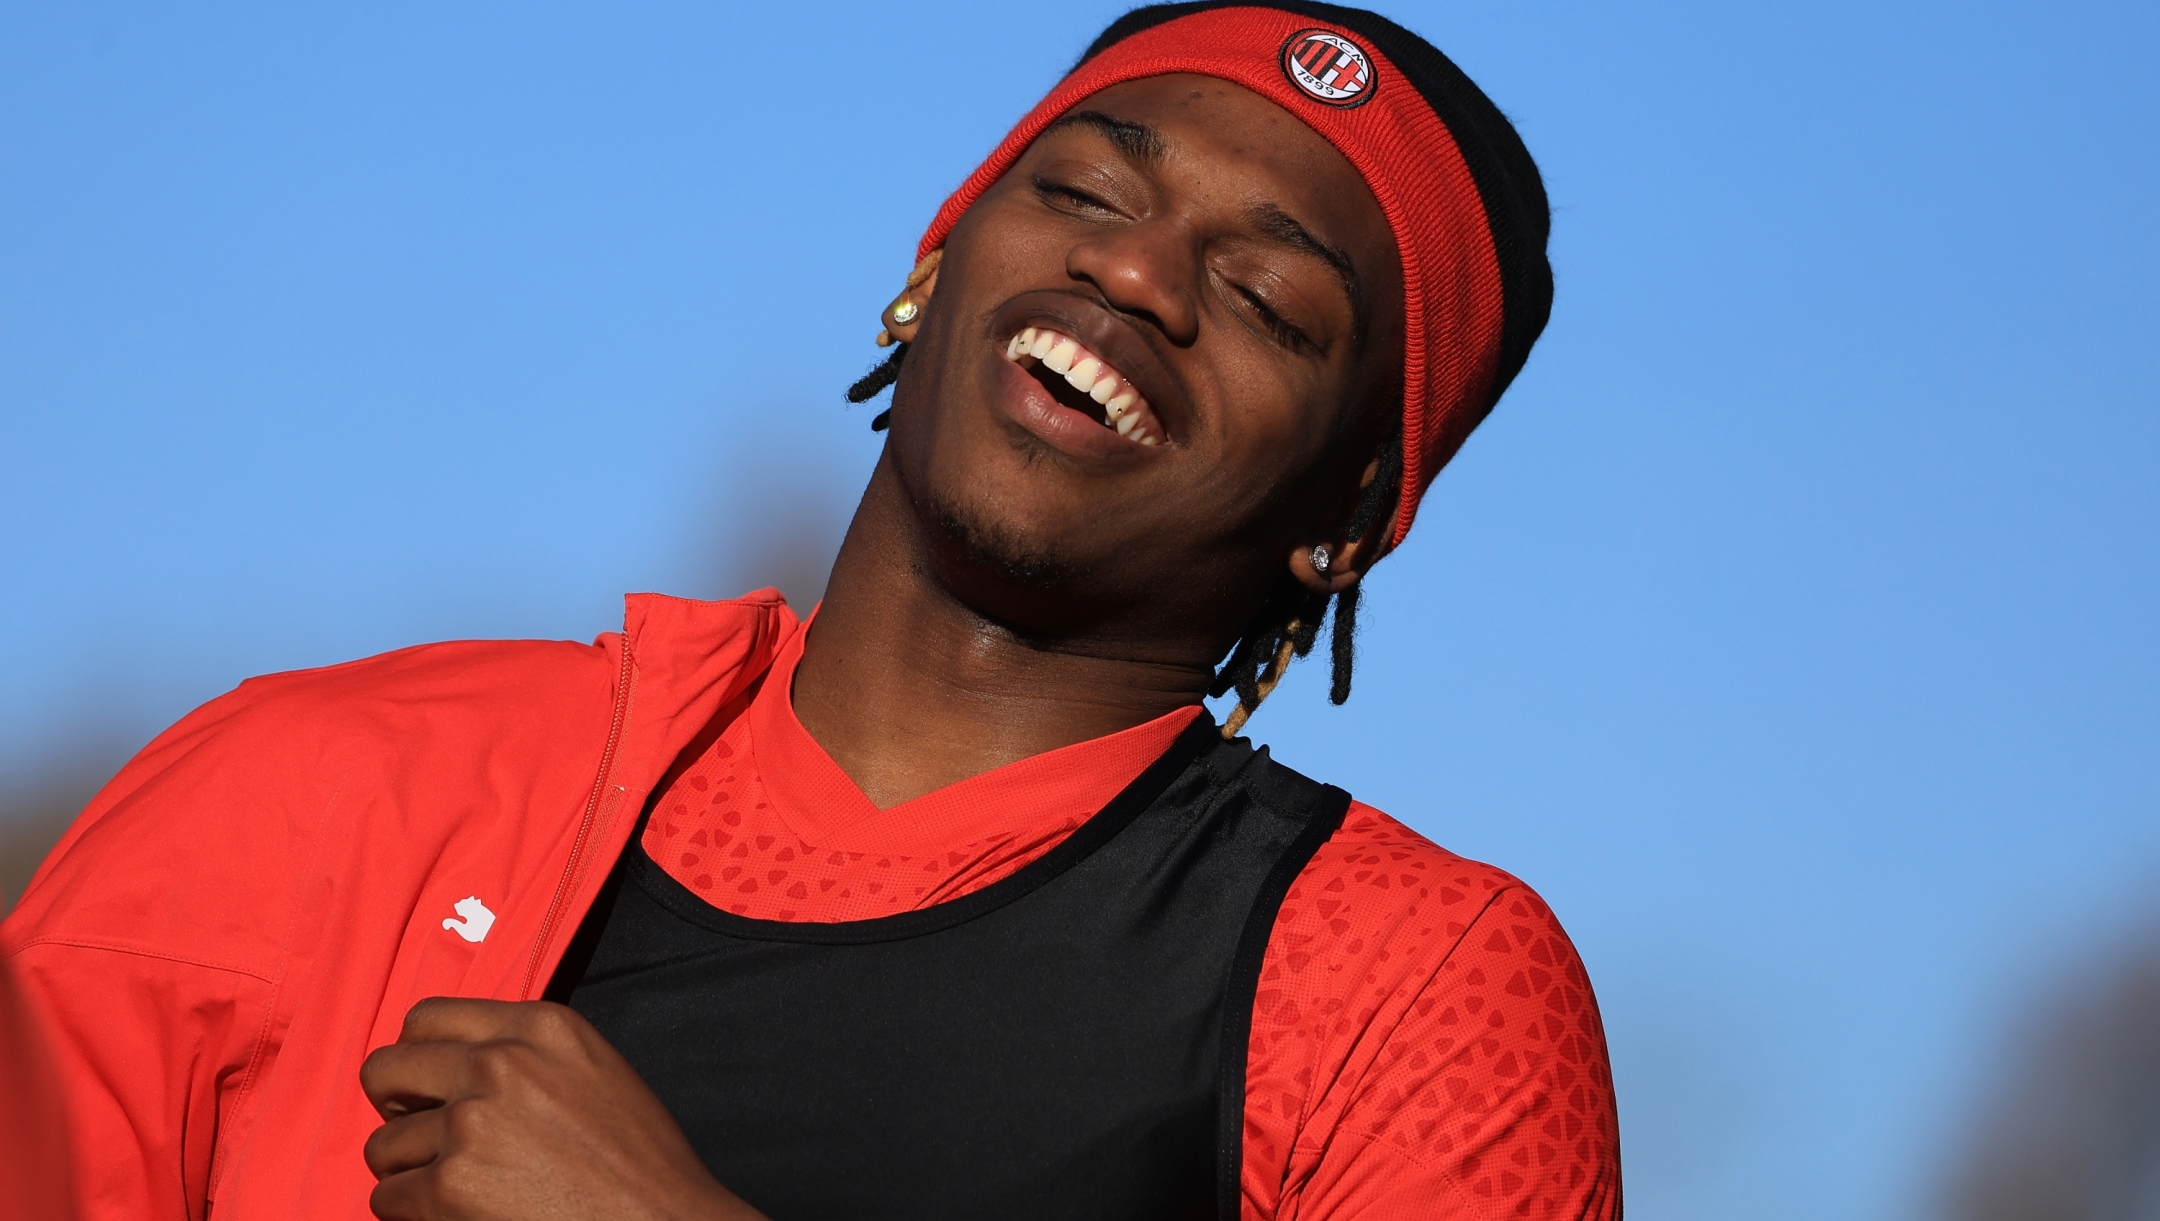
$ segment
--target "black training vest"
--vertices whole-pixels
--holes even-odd
[[[740,917],[707,904],[632,845],[550,991],[586,1016],[653,1086],[715,1177],[775,1221],[1236,1218],[1245,1064],[1253,997],[1273,919],[1294,877],[1341,821],[1350,797],[1280,766],[1242,740],[1226,743],[1204,715],[1125,790],[1051,851],[999,882],[941,905],[888,917],[843,923],[777,922]]]

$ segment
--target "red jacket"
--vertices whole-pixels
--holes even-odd
[[[356,1068],[369,1049],[395,1040],[408,1007],[428,995],[536,998],[653,786],[695,733],[762,671],[796,617],[771,593],[707,605],[654,596],[631,597],[624,630],[588,646],[553,642],[452,643],[418,647],[328,669],[251,679],[162,734],[114,779],[64,837],[0,932],[20,979],[44,998],[73,1113],[84,1214],[100,1218],[204,1217],[213,1197],[220,1221],[365,1215],[372,1180],[357,1151],[379,1121],[357,1086]],[[477,943],[442,933],[464,899],[477,898],[494,919]]]
[[[8,960],[0,956],[0,1202],[6,1202],[11,1215],[49,1221],[70,1221],[74,1218],[71,1155],[64,1119],[64,1102],[34,998],[21,991]]]
[[[356,1083],[368,1050],[395,1040],[410,1005],[432,994],[527,1000],[538,996],[654,786],[697,734],[764,675],[797,618],[770,590],[741,600],[707,604],[644,594],[629,598],[624,631],[587,646],[554,642],[470,642],[422,646],[326,669],[251,679],[159,736],[102,791],[55,849],[0,933],[15,978],[42,1003],[69,1111],[82,1216],[95,1219],[190,1218],[249,1219],[365,1216],[371,1180],[358,1151],[378,1121]],[[1453,857],[1374,811],[1361,807],[1299,877],[1271,936],[1248,1064],[1246,1215],[1614,1217],[1618,1209],[1617,1142],[1601,1029],[1574,949],[1537,896],[1502,872]]]

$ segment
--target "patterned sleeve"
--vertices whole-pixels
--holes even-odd
[[[1620,1205],[1617,1123],[1602,1028],[1586,972],[1555,916],[1532,890],[1506,873],[1450,854],[1372,808],[1354,803],[1343,827],[1302,872],[1277,917],[1257,993],[1248,1060],[1241,1212],[1248,1221],[1441,1218],[1618,1221]]]

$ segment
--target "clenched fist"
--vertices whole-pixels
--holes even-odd
[[[366,1162],[379,1181],[370,1198],[371,1209],[385,1221],[760,1221],[761,1215],[727,1190],[706,1171],[666,1109],[625,1060],[578,1013],[553,1003],[432,998],[412,1007],[398,1043],[375,1050],[361,1066],[361,1086],[385,1121],[364,1145]]]

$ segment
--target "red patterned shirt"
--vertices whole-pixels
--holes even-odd
[[[1618,1219],[1620,1208],[1617,1126],[1602,1027],[1584,968],[1558,921],[1534,891],[1503,871],[1450,854],[1378,810],[1353,802],[1340,829],[1321,847],[1290,888],[1272,931],[1255,1000],[1248,1059],[1242,1168],[1243,1216],[1251,1221],[1311,1218]],[[751,918],[824,922],[878,918],[954,899],[995,882],[1047,852],[1141,773],[1201,711],[1191,706],[1128,730],[1019,761],[880,811],[799,725],[788,698],[807,623],[780,653],[756,700],[668,788],[644,834],[644,849],[676,879],[718,907]]]

